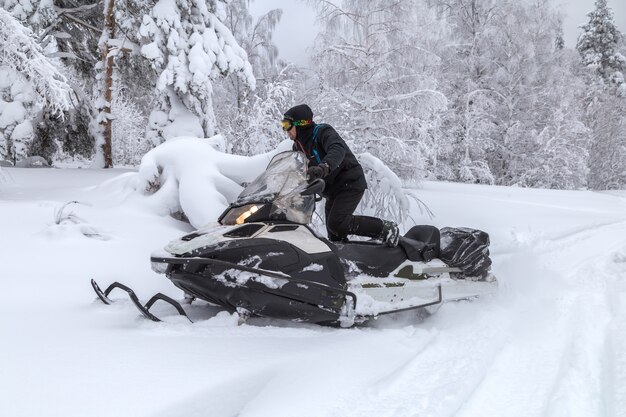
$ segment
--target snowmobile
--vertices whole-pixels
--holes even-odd
[[[382,315],[437,306],[446,301],[465,299],[495,292],[498,283],[490,270],[488,235],[480,230],[445,228],[440,230],[432,226],[414,226],[400,239],[397,247],[389,247],[378,241],[358,241],[332,242],[318,234],[311,225],[316,203],[321,200],[324,183],[321,179],[310,182],[306,179],[307,160],[303,153],[290,151],[278,154],[271,160],[265,172],[245,187],[235,202],[231,203],[215,224],[208,225],[169,243],[161,252],[153,253],[151,257],[152,269],[165,275],[177,287],[183,291],[187,300],[200,299],[244,316],[261,316],[330,325],[350,326]],[[150,320],[160,320],[148,310],[156,301],[162,300],[174,306],[180,315],[186,315],[184,308],[177,301],[158,293],[143,306],[131,289],[116,281],[103,292],[93,279],[92,286],[102,301],[110,304],[109,294],[115,287],[126,291],[137,308]]]

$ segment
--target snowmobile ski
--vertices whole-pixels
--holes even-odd
[[[146,318],[155,322],[163,321],[149,311],[156,301],[161,300],[171,305],[177,310],[178,314],[186,317],[190,322],[194,322],[189,317],[179,302],[164,294],[158,293],[151,297],[145,305],[142,304],[133,290],[127,286],[118,282],[114,282],[107,287],[105,291],[102,291],[96,281],[92,278],[91,284],[98,298],[105,304],[109,305],[115,302],[107,296],[116,288],[120,289],[127,293],[133,304],[141,313]]]

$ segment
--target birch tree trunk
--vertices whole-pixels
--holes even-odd
[[[109,0],[105,2],[105,26],[104,30],[106,34],[102,34],[106,39],[101,44],[101,55],[103,64],[104,80],[104,103],[100,113],[102,129],[104,140],[102,147],[104,159],[104,168],[113,168],[112,153],[112,124],[111,109],[112,93],[113,71],[113,57],[110,53],[111,50],[109,40],[114,38],[115,34],[114,0]]]

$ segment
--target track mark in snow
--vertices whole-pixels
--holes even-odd
[[[515,333],[506,346],[494,360],[493,366],[481,385],[458,413],[456,417],[467,417],[479,415],[499,415],[504,409],[509,417],[600,416],[604,415],[601,398],[602,386],[600,364],[606,318],[596,315],[597,306],[603,303],[602,297],[591,300],[581,300],[581,295],[569,294],[561,297],[553,308],[544,310],[541,315],[531,316],[526,324],[515,326]]]
[[[538,245],[537,256],[545,260],[546,265],[550,265],[570,275],[574,275],[587,264],[600,262],[610,257],[617,249],[626,247],[626,221],[619,221],[598,226],[590,227],[568,233],[556,238],[547,240]]]
[[[604,366],[605,372],[604,378],[606,386],[605,399],[607,406],[607,417],[626,417],[626,245],[622,250],[614,255],[609,266],[606,271],[612,275],[607,288],[608,298],[608,306],[612,319],[608,326],[606,339],[605,362]]]
[[[608,230],[612,229],[617,226],[624,225],[626,224],[625,220],[618,221],[608,222],[590,225],[578,229],[566,231],[567,232],[549,239],[551,243],[556,243],[561,242],[568,243],[568,240],[579,240],[581,236],[588,235],[597,235],[598,233],[608,229]]]
[[[537,252],[520,253],[517,260],[503,258],[504,269],[512,273],[504,279],[512,285],[493,305],[485,301],[445,306],[429,324],[435,326],[436,337],[427,344],[417,348],[403,366],[395,369],[341,406],[333,416],[381,415],[399,417],[501,415],[527,417],[553,417],[622,416],[625,408],[626,352],[626,296],[623,291],[611,294],[605,265],[618,247],[626,248],[626,222],[620,221],[578,230],[555,239],[556,245],[547,253],[538,248]],[[626,266],[621,270],[622,282],[626,282]],[[542,244],[549,248],[552,242],[546,241]],[[450,317],[466,309],[465,314]]]
[[[433,324],[437,336],[427,344],[414,350],[406,364],[370,386],[362,394],[345,405],[334,415],[351,416],[378,415],[399,417],[406,416],[453,416],[481,384],[483,380],[490,372],[494,356],[498,355],[508,336],[509,320],[495,311],[486,312],[471,303],[462,303],[458,305],[447,305],[438,312],[439,317],[433,317]]]
[[[231,417],[241,415],[245,410],[248,403],[264,388],[276,372],[266,369],[241,376],[224,381],[220,381],[218,385],[208,388],[200,389],[194,394],[182,400],[177,401],[170,406],[158,412],[152,414],[151,417]]]
[[[588,228],[564,235],[555,247],[549,241],[543,244],[551,250],[521,255],[541,266],[549,266],[552,271],[534,271],[526,265],[525,273],[511,274],[513,289],[512,295],[518,305],[515,309],[519,319],[528,319],[525,325],[513,324],[517,336],[502,351],[482,385],[463,407],[457,416],[496,415],[501,410],[507,410],[507,416],[583,417],[624,415],[625,401],[626,361],[624,357],[626,342],[623,331],[626,327],[626,297],[623,290],[612,288],[615,279],[607,270],[617,248],[626,248],[626,222],[621,221],[593,228]],[[621,283],[626,279],[626,266],[615,274]],[[527,318],[520,307],[525,304],[528,308]],[[515,272],[515,265],[511,265],[508,269]]]
[[[438,331],[431,331],[426,335],[421,334],[417,341],[413,338],[409,339],[411,342],[411,354],[407,356],[407,358],[390,369],[389,369],[385,375],[379,378],[373,383],[371,384],[370,391],[374,392],[378,392],[382,389],[391,385],[397,380],[402,378],[407,368],[413,365],[416,361],[420,359],[422,353],[425,351],[437,341]],[[407,344],[405,340],[405,346]]]
[[[603,378],[603,358],[606,329],[610,318],[606,308],[606,300],[602,294],[595,294],[590,296],[580,296],[574,301],[575,305],[570,315],[571,327],[573,331],[569,342],[563,351],[560,368],[553,385],[548,401],[545,416],[548,417],[605,416],[606,412],[602,396],[605,388]]]

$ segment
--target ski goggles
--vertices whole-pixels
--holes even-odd
[[[283,119],[281,122],[282,128],[285,132],[286,131],[290,130],[293,126],[306,126],[311,124],[314,122],[311,120],[297,120]]]

